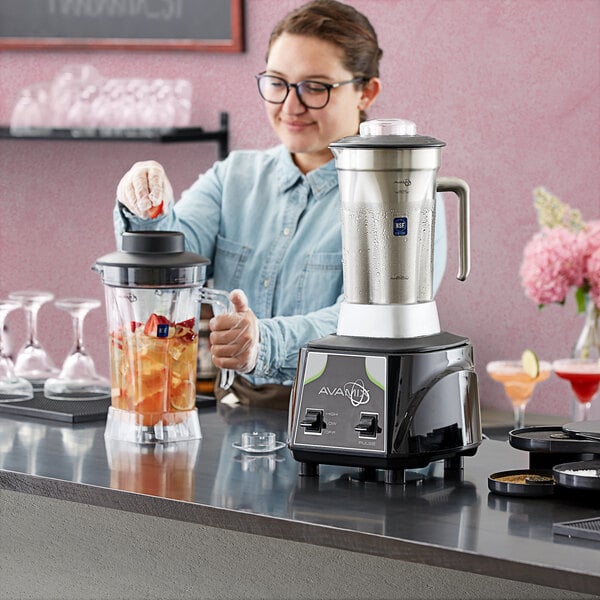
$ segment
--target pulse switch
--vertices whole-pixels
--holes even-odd
[[[354,429],[359,433],[359,437],[363,438],[365,437],[372,438],[376,437],[378,432],[379,434],[382,430],[378,425],[378,415],[371,413],[361,413],[359,422]]]

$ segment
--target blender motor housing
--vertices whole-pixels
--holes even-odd
[[[310,343],[300,351],[298,372],[291,398],[289,446],[295,459],[301,462],[301,475],[317,475],[319,463],[362,468],[364,479],[378,479],[377,469],[385,469],[385,483],[405,482],[405,469],[421,468],[437,460],[446,459],[446,467],[455,469],[462,467],[462,456],[473,456],[481,442],[480,412],[477,379],[473,366],[472,347],[467,339],[445,332],[430,336],[401,339],[374,339],[332,335]]]

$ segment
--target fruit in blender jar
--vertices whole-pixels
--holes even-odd
[[[112,386],[112,404],[115,408],[141,413],[143,425],[152,426],[160,422],[177,423],[177,412],[194,409],[196,396],[197,335],[194,318],[175,323],[164,316],[152,313],[145,324],[135,322],[110,334],[110,351]]]

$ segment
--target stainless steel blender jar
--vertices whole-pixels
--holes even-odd
[[[437,309],[433,295],[433,261],[435,230],[436,191],[453,191],[459,198],[459,270],[457,278],[464,281],[469,271],[469,187],[462,179],[437,177],[444,142],[431,137],[417,135],[411,123],[393,120],[361,123],[360,135],[342,139],[329,145],[336,159],[340,188],[344,290],[336,334],[311,342],[300,351],[298,371],[292,393],[289,428],[289,445],[304,474],[316,474],[319,463],[358,466],[366,478],[378,477],[383,468],[386,482],[404,481],[405,468],[425,466],[434,460],[447,459],[448,466],[460,467],[464,455],[473,455],[481,441],[479,398],[470,340],[441,330]]]
[[[385,120],[362,123],[360,135],[343,139],[330,145],[336,159],[340,191],[343,252],[344,300],[341,309],[337,333],[341,335],[363,335],[367,337],[412,337],[440,332],[440,324],[433,296],[433,265],[435,230],[436,191],[452,191],[458,196],[459,204],[459,280],[465,280],[470,270],[469,229],[469,187],[462,179],[437,177],[444,142],[431,137],[416,135],[401,135],[396,132],[413,129],[405,121]]]
[[[184,235],[178,232],[146,231],[123,233],[121,250],[99,258],[92,269],[101,274],[105,289],[108,322],[111,381],[111,406],[108,412],[105,434],[107,438],[140,443],[167,442],[201,438],[201,434],[196,405],[196,376],[200,309],[202,301],[210,302],[216,315],[230,308],[227,292],[203,288],[209,260],[199,255],[185,251]],[[222,387],[229,387],[234,373],[227,370],[222,373]]]

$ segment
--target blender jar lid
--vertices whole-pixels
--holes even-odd
[[[203,284],[206,279],[206,270],[211,261],[200,255],[185,251],[185,238],[182,232],[168,231],[140,231],[123,233],[121,250],[100,257],[91,268],[101,274],[104,283],[110,285],[134,287],[189,287]]]
[[[330,144],[330,147],[339,148],[349,147],[358,148],[422,148],[441,147],[446,146],[445,142],[432,137],[419,135],[416,132],[416,126],[414,122],[402,119],[375,119],[360,123],[360,135],[345,137]]]

